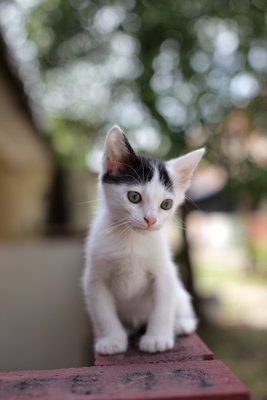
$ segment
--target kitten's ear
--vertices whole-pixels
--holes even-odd
[[[167,161],[167,165],[174,180],[174,183],[176,187],[185,191],[187,190],[190,184],[193,173],[205,152],[204,148],[196,150],[178,158]]]
[[[104,146],[103,165],[104,172],[110,172],[121,171],[125,168],[125,164],[129,164],[129,160],[136,156],[128,140],[121,129],[115,124],[107,133]]]

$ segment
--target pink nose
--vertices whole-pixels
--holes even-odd
[[[149,217],[151,218],[147,217],[144,217],[144,219],[148,226],[149,227],[155,224],[157,220],[155,219],[157,218]]]

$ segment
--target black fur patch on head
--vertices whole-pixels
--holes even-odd
[[[157,161],[157,166],[159,174],[159,179],[168,190],[173,191],[173,183],[168,173],[164,163],[160,160],[155,159],[156,163]]]
[[[117,171],[108,171],[103,174],[102,179],[102,183],[119,184],[138,184],[143,185],[151,181],[154,175],[154,171],[158,169],[159,178],[161,182],[168,190],[173,191],[173,185],[165,166],[165,164],[160,160],[151,157],[139,155],[134,154],[130,146],[129,156],[122,164],[120,169]]]
[[[120,163],[120,168],[116,171],[108,171],[102,175],[102,183],[123,184],[144,184],[150,181],[154,175],[154,171],[153,167],[149,161],[147,157],[140,156],[133,154],[129,154],[129,157]]]

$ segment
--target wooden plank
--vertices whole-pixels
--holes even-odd
[[[180,361],[203,360],[214,360],[214,355],[208,347],[202,341],[196,333],[188,336],[180,336],[176,338],[175,346],[172,350],[160,353],[143,353],[138,350],[138,344],[139,338],[135,338],[131,340],[128,351],[126,353],[108,356],[104,356],[97,354],[95,356],[95,365],[116,365],[140,363],[150,363],[173,362]]]
[[[32,399],[45,400],[59,400],[63,399],[76,400],[111,400],[139,400],[143,399],[158,400],[190,399],[197,400],[211,399],[216,400],[248,400],[249,396],[245,387],[220,361],[209,361],[167,362],[156,364],[139,364],[108,366],[98,366],[86,368],[55,370],[0,373],[0,400],[28,400]]]

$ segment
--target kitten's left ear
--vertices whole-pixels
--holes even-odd
[[[178,158],[170,160],[166,163],[169,170],[174,180],[174,183],[176,187],[185,191],[187,190],[190,184],[193,173],[205,152],[204,148],[196,150]]]
[[[125,168],[126,164],[129,164],[131,159],[132,159],[136,156],[127,138],[124,134],[122,130],[115,124],[108,132],[106,136],[104,147],[104,153],[102,161],[104,172],[112,171],[110,172],[123,171]]]

